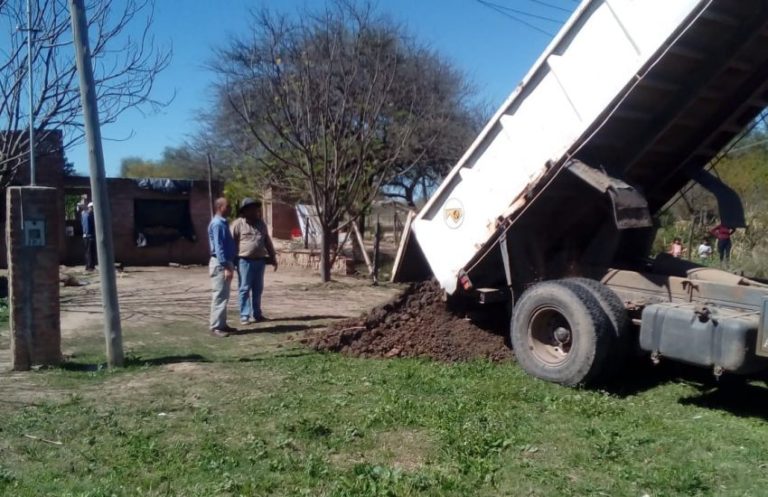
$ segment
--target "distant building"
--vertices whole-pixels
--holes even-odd
[[[264,192],[263,198],[264,210],[264,217],[271,236],[276,239],[283,240],[290,240],[298,234],[300,236],[301,230],[296,208],[297,203],[295,199],[282,189],[274,185],[267,188]]]
[[[111,214],[115,260],[126,265],[165,265],[171,262],[182,264],[206,264],[210,256],[207,237],[207,227],[211,214],[208,183],[204,181],[140,180],[117,178],[107,178],[107,188]],[[61,132],[48,132],[44,143],[37,144],[40,152],[36,157],[36,183],[40,186],[55,187],[59,193],[57,201],[61,218],[58,230],[61,263],[69,265],[79,265],[84,263],[81,226],[77,206],[83,193],[91,200],[90,179],[86,177],[64,175],[65,160]],[[20,166],[12,185],[29,185],[29,167],[26,161]],[[0,246],[0,265],[7,267],[7,253],[4,236]],[[220,182],[212,182],[213,198],[221,195],[222,188]],[[5,228],[5,199],[2,203],[0,223]]]

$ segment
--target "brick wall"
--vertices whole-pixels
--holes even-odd
[[[109,178],[107,184],[110,204],[115,255],[115,261],[128,265],[166,265],[170,262],[182,264],[206,264],[210,256],[207,237],[207,226],[210,220],[210,208],[207,182],[193,182],[192,189],[188,195],[163,193],[140,188],[133,179]],[[182,238],[160,246],[137,247],[134,214],[134,199],[181,200],[188,200],[196,238],[194,242]],[[78,265],[83,264],[84,255],[81,240],[78,236],[66,237],[64,263],[68,265]],[[74,193],[87,192],[88,178],[77,178],[68,181],[66,189]],[[220,186],[217,182],[214,186],[214,197],[221,191]]]
[[[7,189],[6,208],[7,237],[9,268],[9,296],[12,366],[16,370],[25,370],[36,364],[52,365],[61,362],[61,346],[59,304],[59,235],[62,223],[57,201],[58,192],[55,188],[33,187],[11,187]],[[45,245],[37,247],[25,246],[24,221],[45,220]]]
[[[292,231],[300,228],[294,204],[286,193],[275,187],[271,187],[265,191],[264,196],[265,218],[271,236],[276,239],[290,240]]]

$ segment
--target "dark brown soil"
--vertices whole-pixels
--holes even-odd
[[[436,282],[425,282],[412,285],[404,292],[385,305],[373,309],[360,317],[339,322],[325,330],[313,333],[303,339],[303,343],[317,350],[332,351],[355,356],[368,357],[427,357],[446,362],[464,361],[479,358],[495,361],[509,360],[513,355],[505,341],[503,325],[486,325],[482,327],[475,324],[462,313],[450,312],[442,298],[442,292]]]

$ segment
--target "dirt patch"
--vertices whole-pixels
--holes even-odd
[[[373,448],[369,450],[346,452],[331,455],[330,459],[333,464],[342,467],[351,467],[357,464],[369,463],[378,465],[384,464],[403,471],[410,472],[416,471],[423,467],[427,462],[428,455],[432,452],[434,444],[425,430],[416,430],[402,429],[402,430],[382,432],[374,436]]]
[[[342,321],[325,330],[312,333],[302,339],[303,343],[317,350],[332,351],[362,357],[428,357],[447,362],[463,361],[480,358],[498,361],[510,359],[513,353],[506,344],[504,336],[497,327],[480,327],[467,318],[465,313],[455,313],[448,310],[439,287],[436,282],[425,282],[412,285],[402,293],[386,304],[375,308],[361,317]]]
[[[225,383],[233,379],[231,374],[225,373],[218,369],[215,364],[191,362],[181,362],[152,367],[134,374],[128,377],[122,376],[111,379],[99,386],[98,395],[107,397],[114,401],[121,399],[132,399],[147,395],[155,395],[163,392],[167,388],[192,388],[201,383]]]
[[[399,430],[379,434],[377,438],[377,445],[385,458],[396,468],[406,471],[414,471],[420,469],[426,462],[427,456],[432,448],[432,442],[424,431],[412,430]]]

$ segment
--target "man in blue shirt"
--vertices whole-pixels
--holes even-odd
[[[220,198],[215,201],[215,214],[208,227],[209,244],[211,256],[209,264],[209,273],[212,284],[212,299],[210,315],[210,330],[213,335],[219,337],[226,337],[237,329],[227,326],[227,307],[230,294],[231,283],[235,269],[234,265],[236,254],[235,244],[229,229],[226,218],[230,211],[228,201],[224,198]]]
[[[91,202],[87,204],[87,209],[82,210],[81,215],[85,255],[85,269],[92,272],[95,268],[96,260],[95,229],[93,207],[93,203]]]

